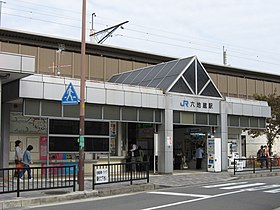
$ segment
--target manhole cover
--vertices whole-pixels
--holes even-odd
[[[68,193],[68,191],[46,191],[48,192],[44,192],[44,194],[51,195],[59,195]]]

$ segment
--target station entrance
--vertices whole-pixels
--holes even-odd
[[[212,135],[212,127],[206,127],[179,125],[174,125],[173,130],[174,141],[173,150],[173,166],[174,170],[196,169],[196,150],[199,146],[203,149],[204,153],[202,163],[202,170],[206,170],[206,152],[207,138]]]

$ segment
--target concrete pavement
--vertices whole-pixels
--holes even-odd
[[[106,196],[120,194],[129,193],[152,190],[160,188],[169,187],[189,186],[209,183],[213,183],[221,181],[229,181],[233,179],[244,178],[249,178],[254,177],[250,174],[239,175],[234,177],[233,176],[232,172],[225,172],[215,173],[199,171],[189,170],[182,171],[176,171],[171,175],[150,175],[150,184],[143,180],[139,181],[134,181],[132,186],[129,182],[110,184],[98,185],[95,190],[92,190],[92,180],[86,176],[85,181],[85,191],[80,191],[72,192],[71,188],[67,189],[47,190],[38,191],[22,192],[20,193],[21,197],[17,198],[16,193],[2,194],[0,196],[0,209],[18,208],[45,204],[77,199],[81,199],[85,198]],[[264,174],[260,174],[256,176],[264,176]],[[275,175],[280,175],[278,174],[272,174]]]

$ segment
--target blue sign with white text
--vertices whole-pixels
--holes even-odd
[[[62,105],[74,105],[78,104],[79,100],[76,92],[72,84],[73,83],[70,83],[67,88],[62,98]]]

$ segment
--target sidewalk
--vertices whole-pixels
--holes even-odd
[[[231,172],[224,172],[216,173],[188,170],[183,171],[176,171],[171,175],[150,175],[150,183],[146,183],[146,181],[134,181],[132,186],[129,182],[122,183],[108,184],[100,185],[96,186],[96,190],[92,190],[92,180],[86,176],[85,181],[85,186],[84,184],[85,191],[79,191],[73,192],[71,188],[52,190],[33,191],[20,193],[21,197],[17,198],[16,193],[2,194],[0,196],[0,209],[17,208],[31,206],[70,200],[113,195],[120,194],[129,193],[152,190],[160,188],[171,187],[188,186],[201,184],[212,183],[222,181],[228,181],[240,178],[240,176],[234,177]],[[78,190],[78,185],[76,189]]]

